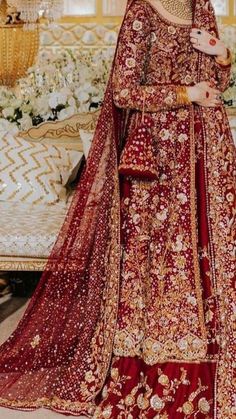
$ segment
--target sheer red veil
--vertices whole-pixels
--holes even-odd
[[[96,395],[101,391],[109,369],[117,318],[117,309],[119,300],[120,264],[121,257],[120,240],[120,195],[117,163],[119,158],[120,144],[125,130],[126,112],[115,107],[113,100],[112,79],[114,62],[102,109],[85,169],[65,221],[49,259],[44,273],[23,318],[14,333],[0,349],[0,404],[7,407],[29,410],[42,406],[63,412],[92,414],[94,408]],[[217,33],[215,18],[209,0],[197,0],[195,8],[195,25]],[[131,5],[136,0],[129,0],[127,7],[126,14]]]

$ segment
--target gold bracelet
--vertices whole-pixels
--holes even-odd
[[[177,88],[177,103],[180,105],[188,105],[192,103],[189,98],[186,86],[182,86]]]
[[[232,64],[232,55],[230,50],[228,48],[227,51],[228,53],[227,58],[221,58],[216,56],[215,59],[216,63],[223,66],[230,66],[228,65]]]

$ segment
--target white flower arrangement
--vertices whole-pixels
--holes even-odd
[[[74,52],[67,50],[61,52],[55,53],[48,51],[42,51],[36,64],[28,70],[27,77],[18,81],[17,85],[13,90],[0,85],[0,130],[23,131],[42,122],[50,120],[63,120],[77,113],[92,111],[101,105],[109,75],[114,49],[109,50],[97,52]],[[234,65],[230,88],[225,92],[224,97],[226,104],[230,106],[235,106],[236,102],[236,75],[235,50],[234,53]]]
[[[225,102],[226,105],[232,107],[236,107],[236,50],[235,48],[232,52],[233,62],[231,77],[230,86],[224,94],[224,98]]]
[[[40,54],[37,64],[30,68],[27,75],[24,79],[19,80],[15,88],[10,89],[0,85],[0,129],[7,126],[2,122],[5,120],[9,121],[13,129],[26,130],[33,126],[45,121],[52,120],[61,120],[71,116],[76,113],[87,112],[93,110],[101,105],[109,75],[112,58],[114,51],[110,50],[103,52],[90,53],[92,52],[75,53],[69,50],[54,54],[46,51]]]

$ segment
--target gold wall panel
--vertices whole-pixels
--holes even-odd
[[[74,22],[76,23],[62,23],[54,24],[51,28],[41,24],[41,50],[49,49],[53,51],[60,49],[92,49],[100,49],[115,48],[117,38],[117,34],[119,30],[120,24],[119,22],[111,22],[100,24],[101,23],[90,22],[80,23]],[[236,32],[236,25],[220,25],[222,36],[230,48],[235,48]]]
[[[120,25],[116,23],[98,24],[92,23],[61,23],[54,26],[51,29],[44,25],[41,25],[41,50],[50,49],[54,51],[67,48],[72,49],[106,49],[111,47],[114,48],[116,44],[118,31]]]

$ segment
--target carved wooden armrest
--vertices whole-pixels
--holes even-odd
[[[41,142],[39,143],[60,146],[81,151],[83,151],[79,130],[94,131],[96,126],[100,112],[99,110],[95,112],[91,112],[79,114],[76,114],[71,117],[61,121],[52,121],[44,122],[37,126],[31,128],[27,131],[19,133],[21,137],[27,140]]]

